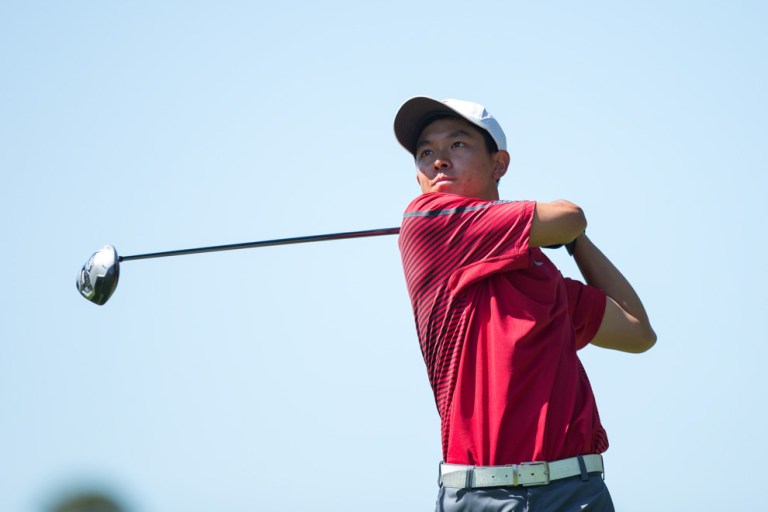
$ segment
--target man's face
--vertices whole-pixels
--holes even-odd
[[[429,124],[421,133],[418,139],[416,151],[417,179],[423,193],[432,192],[450,193],[468,197],[490,200],[498,200],[497,182],[505,173],[510,160],[507,151],[489,152],[483,136],[476,127],[461,118],[444,118]]]

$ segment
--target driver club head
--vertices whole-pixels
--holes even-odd
[[[77,289],[84,298],[98,305],[104,305],[112,295],[117,287],[119,275],[119,261],[117,253],[114,247],[109,244],[94,253],[83,266],[76,280]]]

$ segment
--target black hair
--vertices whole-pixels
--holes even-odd
[[[482,136],[485,142],[486,147],[489,153],[492,154],[499,151],[498,145],[488,131],[468,121],[463,117],[446,113],[437,113],[426,117],[422,120],[417,131],[417,137],[431,124],[439,120],[452,118],[453,119],[459,119],[467,122],[472,127],[476,129]],[[414,158],[417,158],[417,154],[414,152]]]

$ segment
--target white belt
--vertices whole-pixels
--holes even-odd
[[[604,473],[602,456],[598,454],[591,454],[552,462],[529,462],[516,465],[494,466],[477,466],[440,463],[440,482],[444,487],[459,488],[474,488],[487,487],[548,485],[551,481],[580,475],[585,478],[590,473]]]

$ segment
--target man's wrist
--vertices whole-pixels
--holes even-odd
[[[577,242],[584,234],[585,236],[585,232],[580,233],[577,237],[567,244],[565,244],[565,247],[569,255],[573,257],[576,249]]]
[[[572,256],[574,255],[575,248],[578,238],[577,236],[577,238],[566,244],[565,243],[565,247],[569,255]]]

